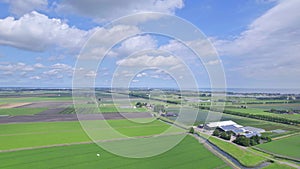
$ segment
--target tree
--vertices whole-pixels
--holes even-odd
[[[138,108],[142,107],[142,103],[141,102],[137,102],[135,106]]]
[[[221,138],[226,140],[230,140],[231,139],[231,135],[226,133],[227,132],[221,132],[220,137]]]
[[[213,136],[215,136],[219,137],[220,133],[220,131],[216,129],[215,131],[214,129]]]
[[[194,134],[194,132],[195,132],[193,127],[191,127],[189,131],[189,133]]]
[[[246,136],[237,136],[237,137],[233,142],[240,145],[245,146],[250,146],[250,139],[245,137]]]

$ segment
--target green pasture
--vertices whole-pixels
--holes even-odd
[[[287,165],[277,163],[273,163],[263,168],[264,169],[294,169],[294,168]]]
[[[152,168],[161,169],[170,168],[174,169],[197,168],[209,169],[214,168],[229,168],[224,162],[206,149],[196,140],[192,137],[188,136],[176,146],[170,150],[162,154],[147,158],[129,158],[118,156],[106,151],[94,144],[90,144],[76,145],[57,147],[28,150],[12,152],[0,153],[0,168],[4,169],[43,168],[70,168],[74,169],[89,168],[104,168],[115,169],[119,168],[134,169],[140,168],[147,169],[154,169]],[[100,154],[99,158],[96,154]]]
[[[269,152],[281,155],[295,158],[300,159],[300,134],[299,134],[276,140],[273,141],[268,143],[262,144],[255,146],[261,149],[265,150]]]
[[[250,105],[252,104],[246,105],[250,108],[255,108],[267,110],[274,109],[281,110],[285,110],[294,109],[299,110],[300,108],[300,104],[298,103],[287,103],[283,104],[256,104]]]
[[[18,148],[31,147],[44,146],[56,144],[70,143],[90,141],[90,139],[83,130],[78,122],[73,121],[71,122],[49,122],[27,123],[5,124],[0,124],[0,150],[14,149]],[[125,118],[120,120],[112,120],[84,121],[82,122],[91,133],[89,134],[97,134],[97,140],[103,140],[112,139],[116,138],[107,125],[108,124],[116,131],[122,134],[130,137],[137,136],[145,136],[159,134],[167,130],[170,126],[162,122],[156,120],[148,123],[143,123],[135,122],[140,119],[135,119],[135,121],[126,120]],[[177,128],[179,130],[173,130],[170,132],[182,132],[182,130]],[[141,119],[141,120],[145,121],[147,119]]]
[[[280,117],[292,120],[300,120],[300,114],[279,114],[267,112],[263,109],[251,108],[244,109],[238,108],[227,108],[226,110],[232,111],[235,112],[243,113],[247,114],[260,115],[264,115],[272,117]]]
[[[235,158],[237,160],[243,165],[248,167],[255,166],[256,166],[265,161],[266,161],[266,159],[255,154],[245,149],[243,149],[232,143],[226,142],[221,140],[214,137],[210,137],[209,140],[212,143]]]

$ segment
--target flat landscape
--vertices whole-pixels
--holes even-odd
[[[300,134],[295,135],[290,136],[277,140],[275,140],[269,143],[263,144],[256,146],[259,148],[275,154],[277,154],[294,158],[300,160],[300,153],[299,149],[300,145]]]
[[[229,168],[223,161],[215,156],[201,145],[199,144],[197,140],[189,136],[184,139],[181,143],[171,150],[158,156],[148,158],[136,159],[125,158],[109,153],[98,146],[94,144],[75,145],[38,149],[13,152],[0,153],[0,168],[6,169],[13,168],[34,168],[37,166],[40,168],[70,168],[71,165],[74,168],[109,168],[114,169],[127,167],[131,169],[140,168],[145,168],[149,169],[156,168],[199,168],[199,167],[208,169],[213,168]],[[98,158],[96,154],[101,154]]]
[[[227,114],[200,108],[198,99],[209,100],[209,96],[196,97],[193,92],[185,91],[184,96],[179,97],[177,91],[169,91],[167,96],[154,95],[152,99],[146,99],[147,91],[136,91],[132,94],[126,95],[126,91],[116,91],[114,101],[112,101],[112,94],[105,91],[97,91],[98,102],[91,102],[80,98],[78,104],[74,105],[67,91],[63,96],[56,96],[54,91],[50,97],[44,97],[40,91],[38,97],[22,97],[5,99],[1,97],[3,103],[0,108],[0,168],[30,168],[35,165],[44,168],[68,168],[72,163],[72,168],[90,168],[98,166],[104,166],[104,168],[122,168],[125,164],[127,168],[174,168],[211,168],[233,168],[237,166],[242,166],[251,168],[260,167],[273,168],[284,167],[297,168],[298,162],[288,160],[299,159],[299,147],[298,143],[300,130],[299,126],[239,115]],[[219,149],[217,150],[210,149],[192,136],[188,136],[174,148],[157,156],[140,159],[134,159],[122,157],[110,153],[92,142],[112,144],[127,143],[132,138],[159,138],[163,132],[168,137],[186,135],[190,126],[206,123],[208,119],[225,121],[231,120],[243,126],[250,126],[265,129],[264,136],[274,139],[271,143],[265,143],[255,146],[266,152],[255,152],[251,149],[242,147],[215,137],[210,137],[209,141]],[[264,103],[252,105],[246,108],[238,108],[244,105],[245,101],[256,102],[256,99],[242,99],[238,97],[231,97],[231,99],[241,99],[244,103],[226,103],[225,108],[242,114],[247,113],[258,115],[272,115],[273,113],[265,112],[271,109],[287,108],[296,110],[298,105],[294,103],[289,104],[271,103],[264,107]],[[276,154],[288,157],[287,161],[288,165],[278,163]],[[179,113],[183,115],[178,126],[169,130]],[[286,115],[276,114],[282,118],[292,119],[298,114]],[[193,112],[199,112],[193,121],[190,117]],[[209,103],[200,103],[201,106],[209,107]],[[116,135],[110,131],[112,129],[121,135]],[[130,103],[125,102],[130,95]],[[223,156],[224,151],[230,158]],[[287,144],[284,149],[279,148]],[[275,162],[270,162],[272,158]],[[167,113],[171,114],[163,116]]]

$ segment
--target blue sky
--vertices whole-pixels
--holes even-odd
[[[92,0],[83,1],[77,0],[68,1],[44,0],[0,0],[0,69],[1,87],[13,86],[22,87],[71,87],[74,82],[74,71],[81,78],[80,82],[90,82],[99,87],[115,86],[120,87],[177,87],[180,83],[182,87],[190,88],[194,82],[200,87],[210,87],[213,78],[216,82],[222,78],[223,72],[214,73],[223,67],[227,87],[236,88],[298,88],[300,81],[300,31],[300,0],[200,0],[158,0],[140,1],[136,0],[120,1]],[[116,24],[110,27],[105,26],[118,18],[144,12],[157,12],[181,18],[192,24],[204,33],[206,37],[192,39],[198,35],[188,32],[180,32],[187,28],[184,24],[177,24],[170,31],[181,33],[189,40],[181,41],[172,37],[143,33],[143,28],[147,29],[151,27],[168,27],[170,23],[163,18],[149,14],[131,19],[121,24]],[[115,38],[119,42],[110,50],[98,66],[93,67],[94,64],[99,62],[99,57]],[[96,47],[86,51],[84,47],[89,45],[89,39],[97,35],[101,36]],[[202,61],[191,51],[191,47],[197,48],[203,54]],[[135,34],[125,39],[118,39],[128,34]],[[215,52],[213,57],[208,53]]]

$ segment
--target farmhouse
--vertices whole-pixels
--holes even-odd
[[[260,128],[257,128],[249,126],[244,127],[238,124],[233,121],[229,120],[230,121],[211,122],[205,125],[205,129],[212,130],[216,128],[224,132],[232,132],[235,136],[239,135],[243,135],[248,138],[249,138],[256,135],[261,136],[261,133],[265,132],[265,130]]]

